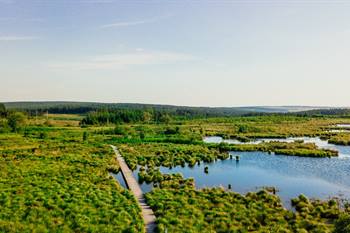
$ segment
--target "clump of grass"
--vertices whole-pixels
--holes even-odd
[[[157,219],[157,232],[183,232],[183,227],[186,226],[186,232],[331,232],[334,228],[335,224],[342,215],[348,213],[340,209],[336,201],[332,200],[326,202],[316,201],[312,201],[303,196],[293,199],[293,204],[296,208],[296,212],[284,209],[278,196],[274,195],[264,190],[253,192],[243,195],[233,192],[228,192],[221,188],[208,188],[195,190],[193,180],[185,180],[178,174],[176,175],[164,175],[168,178],[160,182],[159,187],[146,194],[146,198],[147,202],[155,212]]]
[[[108,171],[118,172],[119,167],[114,158],[114,154],[108,145],[104,145],[90,138],[89,143],[81,143],[82,131],[62,130],[50,131],[50,137],[40,137],[41,133],[46,131],[38,127],[33,131],[29,128],[26,137],[18,134],[0,134],[0,191],[0,232],[143,232],[144,227],[139,208],[133,196],[126,190],[122,189],[108,173]]]

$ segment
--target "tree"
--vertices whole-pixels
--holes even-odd
[[[247,125],[239,125],[238,132],[241,133],[247,133],[249,130]]]
[[[143,121],[148,123],[149,122],[152,120],[152,114],[150,112],[146,111],[144,112],[143,113]]]
[[[26,121],[26,117],[23,113],[19,112],[13,112],[9,114],[8,119],[8,124],[11,129],[12,132],[16,132],[22,128],[25,125]]]
[[[168,124],[171,120],[171,118],[169,114],[165,112],[155,112],[154,116],[154,120],[158,123],[163,123]]]
[[[6,108],[4,104],[2,103],[0,103],[0,117],[4,115],[5,115],[6,111]]]

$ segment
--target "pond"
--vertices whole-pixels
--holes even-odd
[[[335,133],[350,133],[350,124],[336,124],[332,129],[328,130],[328,132]]]
[[[350,128],[346,128],[348,129],[334,129],[328,130],[328,132],[335,133],[350,133]]]
[[[243,194],[251,191],[255,191],[262,187],[275,187],[279,190],[278,194],[286,207],[290,208],[290,199],[296,197],[302,193],[312,198],[318,198],[325,199],[335,196],[348,199],[350,198],[350,158],[315,158],[273,155],[262,152],[230,152],[234,155],[240,155],[240,161],[238,162],[234,159],[223,160],[208,164],[204,163],[194,167],[176,167],[171,169],[164,167],[160,168],[161,172],[171,174],[176,173],[180,173],[186,178],[194,177],[197,188],[212,187],[220,186],[227,188],[230,183],[232,190]],[[152,184],[148,184],[143,183],[140,188],[145,192],[152,190]],[[209,169],[209,174],[204,173],[204,169],[207,165]],[[137,171],[133,171],[136,178],[137,176]]]
[[[311,198],[327,199],[333,197],[337,197],[350,200],[350,147],[333,145],[318,138],[303,138],[268,139],[262,139],[256,140],[252,143],[260,143],[263,141],[286,141],[303,140],[306,142],[313,142],[320,147],[335,149],[339,151],[341,156],[333,158],[316,158],[278,155],[273,155],[263,152],[230,152],[234,158],[237,154],[240,158],[239,163],[234,159],[221,160],[211,163],[202,163],[191,168],[190,166],[172,168],[160,167],[160,172],[169,174],[180,173],[186,178],[194,178],[197,188],[212,187],[217,187],[221,186],[227,189],[230,184],[233,191],[244,194],[250,191],[255,191],[264,187],[277,187],[278,193],[286,208],[291,208],[290,200],[300,194],[304,194]],[[218,143],[224,141],[230,143],[239,143],[234,140],[224,140],[219,137],[209,137],[204,139],[205,142]],[[148,184],[144,183],[140,185],[143,192],[148,192],[152,190],[153,184]],[[119,174],[114,176],[125,186],[122,176]],[[207,175],[203,170],[206,166],[210,169]],[[133,172],[136,179],[138,176],[138,169]]]
[[[292,142],[298,140],[302,140],[306,143],[315,143],[319,148],[335,150],[339,152],[339,158],[350,157],[350,146],[346,146],[331,144],[330,142],[329,144],[327,140],[322,140],[318,137],[300,137],[278,138],[264,138],[256,139],[252,141],[248,142],[241,142],[237,140],[233,139],[223,139],[222,137],[214,136],[209,136],[211,137],[206,137],[202,140],[207,143],[220,143],[222,142],[230,144],[258,144],[264,142],[276,141],[281,142]]]
[[[345,128],[350,129],[350,124],[337,124],[336,127],[341,128]]]

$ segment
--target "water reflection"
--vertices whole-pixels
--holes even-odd
[[[339,159],[335,158],[314,158],[274,155],[270,155],[263,152],[235,152],[232,154],[241,156],[238,164],[235,159],[229,159],[209,164],[202,162],[199,166],[191,167],[175,167],[171,169],[163,167],[160,168],[161,172],[170,174],[181,173],[186,178],[194,177],[197,188],[222,186],[226,188],[231,184],[232,190],[243,194],[250,191],[255,191],[262,187],[275,187],[279,190],[278,194],[281,198],[285,206],[290,207],[290,199],[296,197],[302,193],[310,197],[317,198],[326,199],[330,197],[339,196],[345,198],[350,198],[350,158]],[[144,192],[150,191],[153,185],[144,183],[140,186]],[[203,171],[206,166],[208,167],[208,175]],[[137,170],[133,173],[137,178]]]
[[[232,186],[232,190],[243,194],[251,191],[255,191],[262,187],[275,187],[279,190],[278,194],[286,207],[290,207],[290,199],[296,197],[302,193],[312,198],[317,198],[326,199],[335,196],[350,199],[350,147],[331,144],[319,138],[304,137],[292,138],[281,139],[258,139],[251,142],[256,144],[269,141],[292,142],[296,140],[315,143],[319,148],[334,149],[339,151],[340,156],[333,158],[316,158],[278,155],[273,155],[263,152],[230,152],[232,159],[229,159],[212,163],[200,163],[199,165],[192,167],[187,166],[183,167],[180,166],[172,168],[160,167],[160,172],[169,174],[180,173],[186,178],[194,177],[197,188],[221,186],[225,188]],[[225,140],[220,137],[205,137],[204,141],[210,143],[218,143],[223,142],[235,144],[243,144],[236,140]],[[144,183],[140,186],[145,193],[152,189],[153,185]],[[204,167],[208,167],[208,175],[204,171]],[[235,156],[239,155],[240,160],[236,161]],[[137,171],[133,171],[136,178],[137,176]]]

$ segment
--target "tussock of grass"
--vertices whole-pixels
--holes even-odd
[[[133,196],[127,191],[121,188],[108,173],[112,168],[118,170],[118,165],[115,161],[113,152],[108,146],[92,141],[81,143],[81,133],[57,131],[46,138],[42,139],[36,137],[37,132],[31,131],[26,138],[19,135],[1,135],[2,141],[0,149],[0,232],[120,232],[124,231],[131,232],[143,232],[143,222],[140,215],[140,210]]]
[[[311,201],[302,195],[299,198],[293,199],[293,204],[296,208],[296,212],[294,212],[284,209],[279,198],[271,194],[264,190],[254,193],[249,193],[245,195],[241,195],[233,192],[228,192],[220,188],[209,188],[198,190],[194,188],[193,180],[183,180],[180,175],[166,175],[163,181],[159,183],[159,188],[155,188],[152,192],[146,194],[146,198],[147,202],[155,212],[158,226],[157,231],[162,233],[166,230],[169,232],[332,232],[334,228],[334,222],[350,210],[341,211],[337,202],[333,200],[327,202],[315,201]]]

